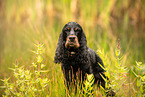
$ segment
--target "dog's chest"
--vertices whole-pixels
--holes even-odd
[[[68,62],[67,64],[74,67],[81,66],[81,63],[79,62],[80,60],[76,58],[70,58],[69,57]]]

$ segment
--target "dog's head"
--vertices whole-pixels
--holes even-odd
[[[82,51],[86,49],[87,45],[87,43],[85,33],[84,33],[82,28],[78,23],[74,22],[70,22],[66,24],[63,28],[61,33],[59,37],[59,39],[56,50],[55,55],[55,62],[57,63],[62,62],[65,58],[64,59],[65,55],[64,53],[68,52],[67,51],[71,52],[71,54],[75,54],[75,52]]]
[[[74,22],[70,22],[68,23],[64,26],[62,30],[63,36],[63,38],[65,42],[65,47],[68,49],[76,49],[80,47],[80,42],[79,42],[81,38],[81,35],[83,31],[82,28],[78,23]]]

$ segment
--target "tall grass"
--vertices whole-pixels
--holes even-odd
[[[116,96],[135,96],[140,97],[145,96],[144,93],[145,83],[144,85],[145,80],[145,76],[143,70],[143,64],[140,62],[136,62],[136,66],[135,64],[132,68],[126,66],[126,64],[122,64],[124,60],[120,57],[121,52],[120,47],[120,41],[118,38],[118,43],[115,55],[112,57],[116,58],[111,62],[115,63],[113,67],[112,63],[108,62],[108,58],[107,55],[105,55],[104,51],[99,50],[97,51],[100,56],[103,60],[104,64],[106,68],[103,68],[106,70],[105,75],[110,78],[109,82],[104,78],[103,78],[106,82],[105,86],[106,90],[102,87],[100,85],[100,89],[97,85],[93,85],[94,80],[93,75],[87,75],[87,78],[82,87],[82,91],[79,87],[81,87],[82,86],[77,85],[77,92],[75,92],[75,87],[73,87],[69,90],[67,88],[64,83],[63,75],[62,74],[59,67],[45,69],[46,65],[43,62],[44,57],[42,54],[44,53],[45,49],[44,49],[42,44],[39,43],[37,46],[36,44],[37,50],[33,51],[32,52],[36,54],[35,59],[30,65],[29,63],[29,68],[26,69],[26,67],[20,65],[16,59],[16,62],[12,68],[9,69],[13,71],[13,75],[10,76],[14,79],[8,78],[1,79],[2,83],[3,81],[3,86],[0,86],[0,88],[4,89],[4,93],[3,96],[15,96],[19,97],[24,96],[52,96],[72,96],[70,97],[77,96],[81,97],[96,96],[107,96],[109,92],[112,92],[112,88],[116,93]],[[130,71],[137,77],[132,81],[130,81],[129,71]],[[136,74],[135,70],[139,70]],[[133,84],[137,84],[136,86]],[[70,92],[71,89],[72,92]]]
[[[141,69],[139,70],[133,66],[136,65],[136,61],[142,61],[144,64],[145,53],[144,55],[145,41],[144,27],[145,19],[145,12],[144,14],[145,6],[145,0],[135,0],[137,1],[128,0],[124,1],[120,0],[90,0],[92,1],[84,0],[58,0],[60,1],[52,0],[35,0],[37,1],[30,0],[26,0],[22,2],[21,0],[16,0],[12,1],[8,0],[0,0],[0,63],[0,78],[2,79],[11,77],[10,83],[15,81],[14,76],[11,76],[12,71],[7,68],[13,68],[12,63],[14,63],[16,59],[20,63],[20,67],[23,66],[27,69],[30,69],[30,63],[32,63],[35,58],[31,52],[34,48],[33,49],[33,44],[39,42],[44,43],[45,48],[45,52],[43,56],[44,62],[46,65],[46,69],[51,71],[47,74],[50,81],[49,88],[52,91],[48,94],[51,96],[56,96],[67,94],[65,90],[65,86],[63,84],[63,76],[59,65],[54,64],[53,61],[55,50],[59,35],[64,24],[70,21],[75,21],[81,24],[85,32],[88,42],[88,46],[95,50],[101,49],[104,55],[108,55],[107,56],[104,61],[108,69],[106,73],[113,80],[112,83],[113,87],[118,95],[128,96],[132,95],[137,96],[138,92],[143,85],[144,81],[144,72],[145,68],[143,64]],[[120,69],[126,67],[127,71],[114,72],[114,70],[118,70],[118,67],[115,65],[118,64],[115,50],[117,46],[118,37],[120,39],[120,43],[121,51],[119,59],[122,61],[119,63]],[[119,79],[119,76],[123,76],[121,72],[127,73],[127,78]],[[3,82],[0,82],[0,86],[4,84]],[[123,86],[120,86],[120,88],[117,88],[119,84]],[[3,93],[3,89],[1,89],[1,94]],[[114,74],[113,78],[110,74]],[[122,90],[127,89],[127,92]],[[141,76],[135,76],[139,74]]]

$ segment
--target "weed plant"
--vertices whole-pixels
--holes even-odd
[[[144,97],[145,95],[145,72],[143,70],[144,64],[141,63],[143,62],[136,62],[136,66],[135,64],[131,69],[132,72],[135,76],[136,77],[134,81],[136,82],[137,88],[134,90],[135,96],[140,97]],[[134,72],[134,70],[135,70],[135,71]]]
[[[5,78],[7,79],[1,80],[4,82],[4,86],[2,86],[0,87],[5,88],[5,92],[4,93],[5,97],[13,96],[22,97],[28,97],[41,96],[45,96],[47,97],[49,94],[49,81],[50,81],[46,76],[45,78],[43,73],[47,73],[49,71],[44,69],[45,65],[45,64],[42,63],[43,59],[42,54],[44,49],[43,48],[43,44],[39,43],[38,45],[34,45],[37,47],[37,50],[32,52],[35,54],[36,54],[36,61],[35,61],[31,64],[31,68],[30,70],[26,69],[22,66],[19,66],[19,64],[16,59],[16,63],[14,64],[14,68],[9,68],[13,71],[13,75],[15,79],[16,80],[12,83],[9,82],[10,78]]]

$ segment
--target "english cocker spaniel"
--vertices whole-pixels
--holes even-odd
[[[94,82],[94,84],[97,83],[99,87],[100,84],[105,90],[105,81],[102,77],[102,76],[107,79],[110,80],[105,76],[104,72],[106,71],[102,68],[104,67],[103,63],[101,59],[96,53],[96,52],[87,46],[87,42],[85,34],[82,28],[78,23],[74,22],[69,22],[64,26],[60,35],[55,54],[55,63],[61,63],[61,67],[64,74],[68,88],[71,82],[76,83],[76,80],[79,75],[80,82],[81,81],[82,83],[85,79],[86,74],[93,74],[95,79]],[[111,94],[109,95],[115,95],[115,91],[114,93],[111,89]],[[101,67],[100,65],[103,65]],[[77,73],[80,72],[79,74]]]

